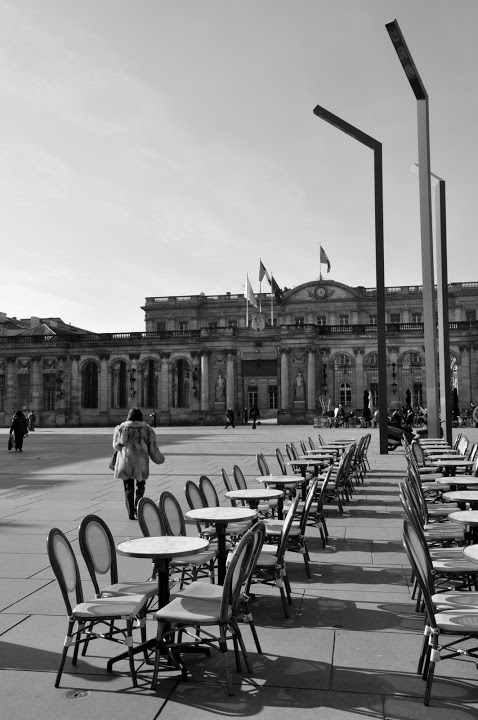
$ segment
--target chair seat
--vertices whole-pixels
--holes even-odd
[[[432,596],[432,601],[435,606],[441,610],[457,610],[470,608],[474,608],[478,610],[478,592],[456,591],[458,592],[450,592],[438,593]]]
[[[216,600],[221,599],[223,594],[223,587],[219,585],[196,581],[191,583],[178,592],[173,594],[173,600],[177,597],[193,597],[198,599],[207,600],[211,599]]]
[[[122,596],[134,594],[138,594],[144,595],[149,599],[157,595],[158,591],[157,581],[148,581],[138,582],[122,581],[104,588],[101,591],[100,598],[105,598],[109,596]]]
[[[74,608],[73,615],[77,618],[88,618],[97,620],[102,617],[109,618],[118,617],[132,619],[139,614],[147,599],[146,595],[141,595],[120,596],[116,596],[108,598],[102,598],[87,602],[81,603]]]
[[[438,613],[435,616],[435,620],[439,628],[451,633],[456,632],[459,634],[478,634],[478,613],[473,610],[466,609],[455,611],[452,610]]]
[[[216,558],[217,553],[212,550],[213,551],[209,550],[189,556],[183,556],[174,560],[171,564],[171,566],[181,566],[185,565],[198,566],[203,565],[210,562]]]
[[[221,606],[221,599],[200,599],[193,597],[177,597],[154,614],[159,621],[171,622],[188,625],[205,624],[217,624],[219,621]],[[228,617],[232,614],[230,609]]]
[[[454,558],[450,560],[440,560],[432,559],[432,563],[433,569],[436,573],[449,575],[478,574],[478,564],[463,557],[462,559],[458,558]]]

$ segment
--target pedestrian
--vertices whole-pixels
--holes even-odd
[[[31,431],[35,431],[35,428],[36,416],[32,408],[31,410],[27,417],[28,423],[28,430]]]
[[[228,429],[228,425],[232,425],[233,429],[235,429],[235,414],[233,409],[228,409],[226,412],[226,424],[225,429]]]
[[[22,452],[23,443],[24,437],[28,435],[28,423],[27,419],[21,410],[18,410],[14,415],[12,419],[12,423],[10,429],[10,436],[13,432],[16,447],[16,451]]]
[[[128,413],[126,421],[116,427],[114,432],[113,447],[117,454],[114,472],[114,476],[123,480],[124,485],[125,501],[129,519],[134,520],[139,499],[144,496],[146,480],[149,476],[149,459],[158,464],[164,463],[165,457],[159,449],[154,431],[148,423],[144,422],[141,410],[133,407]],[[136,480],[136,498],[134,494],[134,488]]]
[[[256,423],[260,415],[258,407],[256,403],[254,403],[250,409],[249,415],[253,422],[252,427],[252,429],[256,429]]]
[[[158,427],[157,426],[157,419],[156,412],[155,410],[150,414],[151,422],[151,426],[154,428]]]

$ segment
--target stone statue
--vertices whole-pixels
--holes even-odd
[[[295,379],[294,384],[294,401],[305,401],[305,381],[303,376],[299,370]]]
[[[220,373],[217,378],[215,392],[215,402],[225,402],[225,385],[226,385],[224,377]]]

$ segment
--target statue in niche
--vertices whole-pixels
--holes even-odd
[[[299,370],[295,379],[294,384],[294,401],[305,401],[305,381],[303,375]]]
[[[224,377],[220,373],[217,378],[215,392],[215,402],[225,402],[225,385],[226,385]]]

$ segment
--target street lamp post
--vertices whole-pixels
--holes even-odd
[[[423,298],[423,316],[425,351],[426,397],[428,420],[428,429],[430,437],[440,437],[440,428],[438,394],[438,377],[435,309],[431,197],[430,166],[429,115],[428,96],[399,27],[396,19],[385,26],[417,100],[418,149],[421,243]],[[439,327],[442,336],[444,327]]]
[[[382,144],[373,138],[317,104],[313,112],[317,116],[374,151],[374,183],[375,217],[376,277],[377,307],[377,333],[379,416],[380,442],[380,454],[388,454],[388,417],[386,371],[386,350],[384,253],[383,210]]]

